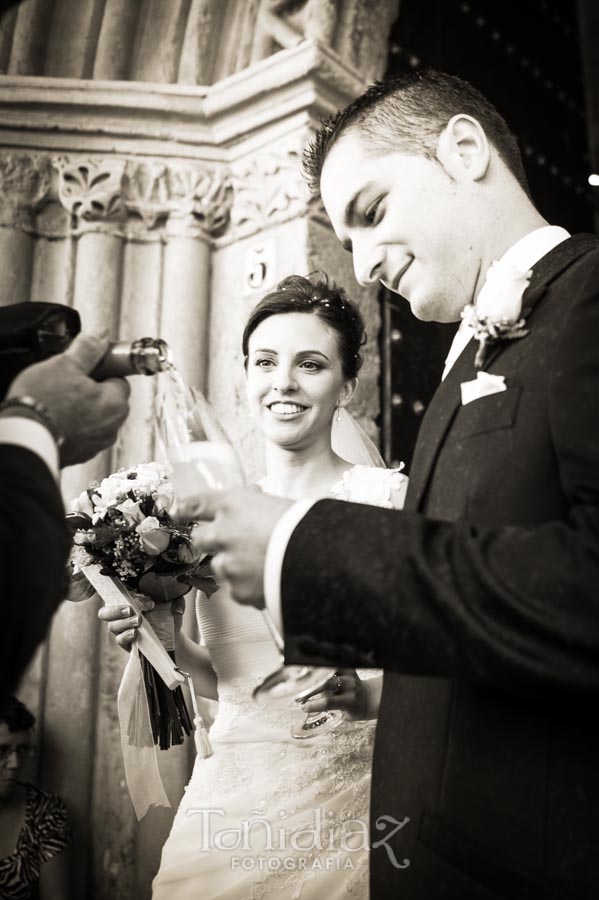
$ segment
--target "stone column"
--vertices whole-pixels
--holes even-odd
[[[7,153],[0,158],[0,189],[2,196],[0,207],[0,257],[2,264],[0,271],[0,305],[26,301],[30,298],[33,264],[34,242],[34,222],[36,211],[44,202],[49,191],[51,178],[47,161],[34,154]]]
[[[169,167],[169,189],[172,208],[167,225],[164,267],[164,292],[160,333],[173,349],[177,365],[186,383],[204,390],[208,368],[208,332],[210,301],[211,240],[227,227],[232,190],[230,178],[205,168],[179,165]]]

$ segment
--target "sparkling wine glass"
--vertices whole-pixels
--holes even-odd
[[[173,468],[172,481],[178,500],[183,501],[205,491],[215,491],[244,486],[245,479],[238,457],[210,405],[202,393],[186,386],[176,369],[172,365],[167,371],[159,375],[159,389],[157,406],[158,418],[158,429],[167,457]]]
[[[325,689],[331,678],[331,668],[322,667],[284,665],[284,642],[268,610],[264,608],[262,613],[280,655],[280,666],[263,680],[253,691],[253,699],[257,704],[277,709],[288,709],[295,703],[299,704],[308,699],[315,697]],[[299,740],[314,738],[333,729],[343,721],[344,716],[341,710],[327,710],[323,711],[308,713],[303,721],[295,724],[291,728],[292,737]]]

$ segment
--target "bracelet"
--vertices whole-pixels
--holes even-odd
[[[59,451],[65,441],[65,436],[60,432],[55,423],[52,415],[48,409],[43,403],[28,395],[21,395],[7,398],[0,403],[0,411],[6,409],[11,409],[14,407],[21,407],[29,410],[35,414],[50,433],[56,444]]]

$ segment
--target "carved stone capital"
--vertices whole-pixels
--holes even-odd
[[[119,159],[83,159],[72,161],[66,157],[62,156],[53,158],[52,163],[58,175],[58,197],[63,206],[75,220],[86,222],[121,222],[125,214],[122,192],[126,161]]]
[[[169,226],[171,230],[177,227],[177,223],[194,228],[199,228],[209,236],[217,236],[223,233],[229,222],[233,197],[233,183],[228,172],[223,173],[195,166],[173,164],[169,166],[168,179],[170,198],[170,213]]]
[[[228,173],[196,165],[120,159],[75,159],[59,156],[52,161],[58,177],[57,193],[61,203],[73,218],[72,226],[75,231],[106,230],[138,238],[159,239],[159,231],[165,227],[168,234],[202,235],[210,238],[222,233],[228,224],[232,197],[232,184]]]
[[[232,165],[232,172],[235,194],[231,217],[236,237],[242,237],[262,230],[267,226],[307,213],[310,194],[301,173],[301,160],[303,141],[297,134],[293,139],[257,153]]]
[[[45,156],[27,153],[14,152],[0,153],[0,192],[2,199],[0,206],[0,225],[31,229],[36,213],[47,201],[51,193],[52,175],[49,160]]]
[[[128,225],[136,231],[138,230],[130,217],[136,217],[140,220],[143,230],[149,231],[165,221],[169,214],[169,197],[166,177],[167,165],[161,162],[147,162],[139,163],[130,161],[127,166],[124,182],[124,194],[123,201],[130,218]]]

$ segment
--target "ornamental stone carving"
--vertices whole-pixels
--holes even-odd
[[[67,157],[58,157],[51,161],[58,174],[58,196],[63,206],[75,219],[92,222],[98,221],[123,220],[125,212],[122,193],[125,161],[117,159],[91,159],[72,162]]]
[[[128,164],[124,181],[124,194],[123,201],[128,213],[140,219],[144,230],[150,230],[167,218],[169,213],[169,200],[166,176],[167,166],[162,163],[151,162],[139,164]]]
[[[172,165],[168,171],[168,177],[170,196],[170,219],[169,223],[172,228],[177,220],[200,228],[210,236],[217,236],[225,230],[229,221],[233,195],[233,185],[230,175],[190,166]]]
[[[225,230],[229,221],[233,188],[229,174],[220,170],[177,163],[167,164],[155,161],[140,162],[123,159],[74,159],[59,156],[51,162],[58,176],[57,193],[61,203],[73,218],[73,229],[78,230],[110,230],[127,237],[142,238],[156,232],[165,225],[168,233],[216,237]]]
[[[0,189],[2,200],[0,207],[0,225],[31,230],[35,215],[46,203],[51,192],[52,182],[52,171],[47,157],[33,154],[10,152],[0,155]]]
[[[268,226],[306,213],[309,200],[309,192],[301,173],[301,155],[304,141],[296,139],[285,147],[270,148],[267,152],[262,151],[249,159],[233,164],[232,169],[235,196],[231,217],[237,238],[259,231]]]
[[[256,19],[253,45],[250,62],[254,62],[270,55],[278,49],[292,47],[305,38],[315,39],[332,46],[338,18],[338,0],[261,0]]]

